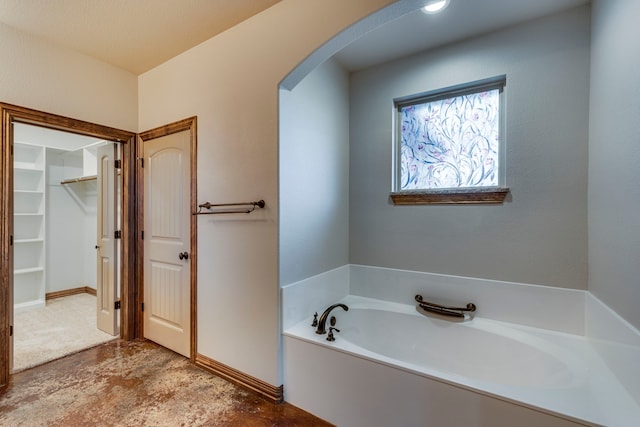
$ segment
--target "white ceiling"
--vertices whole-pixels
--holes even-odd
[[[42,127],[29,125],[20,123],[14,123],[14,141],[18,142],[70,151],[78,150],[101,142],[102,140],[77,134],[50,129]]]
[[[281,0],[0,0],[0,21],[20,31],[40,37],[56,44],[70,48],[138,75],[264,10]],[[590,0],[451,0],[449,7],[439,14],[429,15],[416,11],[372,31],[340,52],[337,57],[348,70],[355,70],[484,33],[587,3]]]
[[[335,58],[348,70],[353,71],[396,59],[439,46],[517,24],[529,20],[548,15],[589,3],[591,0],[450,0],[449,6],[441,13],[430,15],[424,14],[419,10],[399,18],[368,33],[342,50]]]
[[[275,4],[281,0],[0,0],[0,21],[17,30],[43,38],[58,45],[64,46],[124,69],[138,75],[199,44]]]

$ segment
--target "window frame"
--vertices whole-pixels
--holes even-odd
[[[506,75],[497,76],[394,99],[394,117],[393,124],[394,132],[392,160],[393,164],[391,200],[394,205],[441,204],[479,204],[483,203],[498,204],[503,203],[510,190],[505,184],[506,176],[506,151],[505,124],[506,114],[504,89],[506,85]],[[400,190],[401,174],[401,152],[402,130],[400,124],[401,120],[402,108],[415,105],[487,91],[499,89],[499,127],[498,182],[497,186],[460,187],[432,189],[420,189]]]

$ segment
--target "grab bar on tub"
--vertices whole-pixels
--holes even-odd
[[[421,295],[416,295],[415,300],[421,308],[427,311],[435,313],[449,316],[460,317],[464,317],[464,312],[468,311],[473,313],[476,309],[476,305],[472,303],[468,303],[465,307],[453,307],[445,306],[425,301]]]

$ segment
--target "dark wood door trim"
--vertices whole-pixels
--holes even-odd
[[[13,307],[12,284],[13,272],[11,266],[11,239],[13,215],[13,185],[12,181],[13,161],[12,151],[13,135],[13,123],[24,123],[118,142],[122,144],[122,198],[121,283],[121,299],[120,328],[121,338],[129,340],[138,337],[137,313],[136,258],[136,187],[135,164],[136,154],[135,133],[9,104],[0,103],[0,113],[2,124],[0,151],[0,374],[0,386],[8,383],[10,375],[10,350],[9,346]]]
[[[190,212],[196,212],[197,198],[197,118],[195,116],[143,132],[138,135],[137,153],[140,158],[144,158],[144,142],[161,137],[184,131],[190,131],[190,166],[191,170],[190,189]],[[191,215],[190,222],[190,252],[189,256],[190,264],[190,305],[191,309],[190,316],[190,360],[195,363],[197,352],[197,231],[197,215]],[[137,226],[140,231],[144,229],[144,175],[141,162],[137,162],[136,172],[138,181],[136,192],[137,196]],[[143,266],[144,260],[143,241],[139,238],[136,250],[138,255],[137,274],[137,290],[139,297],[139,301],[143,302]],[[137,323],[139,330],[138,336],[143,337],[143,314],[142,309],[138,310]]]

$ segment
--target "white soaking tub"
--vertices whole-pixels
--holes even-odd
[[[284,331],[285,399],[340,426],[453,426],[457,425],[490,426],[508,425],[535,426],[605,425],[614,427],[639,425],[640,407],[606,366],[588,340],[582,336],[480,318],[468,318],[462,321],[426,313],[414,305],[395,303],[350,295],[340,301],[350,307],[348,312],[336,307],[331,314],[337,317],[335,342],[328,342],[325,335],[316,334],[310,317]]]

